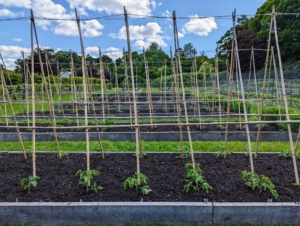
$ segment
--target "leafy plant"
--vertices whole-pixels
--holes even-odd
[[[183,147],[183,158],[189,158],[191,154],[190,151],[189,146],[188,148],[185,144]],[[181,153],[182,151],[181,146],[178,145],[176,148],[176,152],[180,153],[180,155],[178,156],[175,157],[177,158],[182,158],[182,153]]]
[[[258,128],[259,126],[260,125],[261,130],[265,128],[266,127],[268,127],[268,124],[256,124],[256,125],[254,126]]]
[[[144,174],[140,173],[136,173],[135,172],[134,177],[129,177],[125,180],[123,186],[125,191],[127,188],[127,184],[129,188],[131,188],[136,187],[134,188],[138,189],[140,188],[143,195],[145,195],[149,194],[152,190],[153,189],[150,189],[149,185],[145,185],[141,187],[138,184],[138,174],[140,178],[140,184],[147,184],[147,181],[148,179]]]
[[[28,194],[30,194],[30,190],[31,186],[36,187],[37,187],[37,180],[41,179],[40,178],[39,176],[29,176],[26,178],[24,178],[20,180],[20,184],[23,188],[24,190],[28,190]]]
[[[60,154],[61,158],[68,158],[68,152],[63,151],[62,150]],[[57,154],[56,157],[59,158],[59,154]]]
[[[280,157],[287,158],[291,156],[291,153],[289,151],[283,150],[282,150],[279,155]]]
[[[258,188],[261,194],[263,192],[261,191],[266,191],[266,189],[269,189],[270,193],[277,199],[279,195],[275,189],[275,187],[271,180],[267,176],[263,175],[258,175],[257,173],[253,172],[247,172],[246,170],[241,172],[242,179],[245,181],[245,185],[249,186],[252,190],[256,190],[254,189]]]
[[[89,189],[93,190],[96,194],[98,191],[103,189],[103,187],[99,185],[98,186],[96,182],[95,181],[93,185],[89,186],[88,182],[93,179],[94,179],[94,176],[96,176],[100,175],[100,171],[96,170],[88,170],[84,171],[82,170],[78,170],[75,175],[79,175],[79,177],[78,184],[86,186],[87,191],[87,193]]]
[[[184,189],[187,192],[191,191],[190,190],[190,188],[192,188],[197,191],[201,190],[200,189],[200,188],[206,191],[207,192],[210,190],[212,190],[212,186],[209,185],[203,175],[203,171],[201,170],[199,162],[198,164],[197,162],[194,169],[192,163],[186,163],[185,166],[185,168],[187,172],[186,180],[183,181],[185,182]]]
[[[218,128],[216,129],[225,130],[226,128],[226,127],[220,124],[219,124],[215,126]]]

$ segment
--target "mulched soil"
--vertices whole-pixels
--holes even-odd
[[[180,128],[177,126],[169,126],[158,126],[153,128],[149,127],[140,127],[140,132],[161,132],[180,131]],[[199,126],[190,126],[190,131],[196,131],[203,132],[214,131],[225,132],[225,129],[222,130],[215,125],[206,125],[201,128],[201,130]],[[75,123],[66,124],[62,123],[56,123],[60,128],[56,129],[57,132],[84,132],[84,129],[64,129],[65,126],[71,127],[75,127],[78,125]],[[135,129],[128,124],[127,123],[128,127],[110,128],[106,128],[102,129],[102,132],[135,132]],[[279,131],[278,127],[274,124],[269,124],[268,126],[261,129],[261,131],[266,131],[270,132]],[[245,132],[244,128],[240,129],[238,125],[229,125],[228,131],[240,131]],[[43,128],[39,128],[35,131],[40,133],[45,132],[53,132],[53,129]],[[16,132],[16,129],[6,128],[0,128],[0,132]],[[253,124],[249,124],[249,130],[254,132],[259,129]],[[46,124],[36,123],[36,127],[44,127],[51,126]],[[30,132],[33,130],[29,129],[21,128],[19,132]],[[97,132],[96,128],[91,128],[88,132]],[[187,127],[183,125],[182,130],[187,132]],[[17,125],[27,127],[27,124],[19,124]],[[150,124],[148,123],[141,123],[144,124]],[[0,124],[1,125],[5,126],[4,124]],[[158,123],[163,123],[162,121]]]
[[[115,201],[123,202],[128,201],[140,201],[203,202],[205,198],[209,201],[222,202],[265,202],[272,197],[269,191],[260,193],[257,189],[253,191],[245,185],[240,174],[242,170],[250,170],[249,158],[242,154],[233,154],[223,158],[218,158],[213,154],[195,154],[195,159],[200,165],[209,184],[213,186],[213,190],[208,193],[202,190],[198,192],[193,190],[188,193],[183,191],[183,182],[186,174],[184,166],[191,159],[176,159],[177,154],[151,153],[141,160],[141,170],[149,179],[148,183],[153,191],[148,195],[142,195],[140,191],[135,189],[123,190],[123,183],[127,177],[133,176],[136,169],[136,160],[133,154],[120,154],[110,153],[105,155],[105,159],[101,159],[101,154],[91,154],[91,169],[97,169],[102,173],[94,179],[98,184],[103,186],[103,190],[99,191],[97,194],[91,191],[86,192],[86,188],[78,184],[78,176],[74,176],[77,170],[86,168],[86,154],[69,154],[69,158],[57,159],[55,154],[37,153],[37,174],[40,178],[37,188],[32,188],[30,195],[19,184],[20,179],[27,177],[32,174],[32,168],[30,155],[26,161],[21,154],[2,153],[0,161],[0,202],[41,202],[77,202],[81,200],[85,202],[94,201],[110,202]],[[300,202],[300,189],[293,186],[294,178],[292,159],[284,159],[275,154],[260,154],[258,158],[254,160],[255,171],[259,174],[264,174],[270,177],[279,195],[278,199],[273,198],[273,202]],[[298,170],[300,165],[298,161]]]

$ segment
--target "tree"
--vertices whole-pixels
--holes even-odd
[[[280,48],[282,61],[288,63],[294,63],[300,60],[300,31],[299,29],[300,25],[300,21],[299,17],[300,15],[296,14],[297,15],[277,15],[276,20],[279,44]],[[271,13],[273,5],[275,5],[275,11],[283,13],[299,13],[300,9],[300,4],[299,0],[285,0],[283,1],[279,0],[267,0],[259,9],[258,7],[256,14],[262,14]],[[254,31],[257,35],[263,42],[267,43],[269,33],[270,21],[271,19],[269,15],[260,16],[252,18],[249,24],[250,29]],[[271,45],[275,47],[275,39],[273,34],[271,41]]]
[[[184,45],[183,49],[183,53],[186,59],[187,58],[191,58],[195,56],[193,55],[198,53],[197,52],[192,43],[188,43]]]

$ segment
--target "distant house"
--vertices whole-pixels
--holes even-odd
[[[63,77],[67,78],[71,76],[71,72],[62,72],[60,73],[61,77]]]

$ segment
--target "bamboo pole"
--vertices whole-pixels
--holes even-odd
[[[175,52],[177,53],[178,63],[179,71],[181,80],[182,94],[182,100],[184,107],[186,122],[187,123],[189,123],[189,120],[187,112],[187,107],[186,103],[184,86],[182,70],[180,57],[179,48],[179,44],[177,26],[176,17],[176,13],[174,10],[173,15],[174,33],[174,39],[176,44],[175,46],[177,47]],[[192,141],[191,137],[190,128],[191,127],[187,126],[188,137],[189,141],[191,158],[193,167],[195,170],[195,165],[193,148]]]
[[[130,35],[129,27],[128,22],[128,17],[126,9],[124,5],[124,13],[126,29],[127,40],[128,50],[129,60],[131,77],[132,81],[132,91],[134,108],[135,124],[136,142],[136,151],[137,171],[137,175],[138,185],[140,185],[140,163],[139,159],[140,153],[139,155],[140,147],[139,127],[136,126],[137,125],[139,124],[138,119],[137,105],[137,101],[135,91],[134,75],[133,68],[132,58],[131,54]]]
[[[15,126],[18,127],[18,123],[16,117],[11,100],[7,85],[6,84],[6,83],[3,70],[2,69],[1,64],[0,66],[0,72],[3,85],[4,85],[3,88],[7,96],[8,102],[9,102],[9,106],[11,111],[14,123]],[[24,158],[27,159],[26,152],[23,143],[19,128],[16,128],[18,137],[20,143]]]
[[[34,19],[32,9],[31,11],[31,74],[32,100],[32,167],[32,176],[35,177],[36,177],[36,130],[35,125],[36,127],[35,113],[36,115],[35,108],[35,89],[34,70],[34,54],[33,29],[33,25]]]
[[[275,7],[273,4],[272,15],[274,22],[274,28],[275,38],[277,50],[279,65],[279,66],[281,81],[282,90],[286,114],[286,120],[289,121],[290,119],[289,113],[288,110],[288,104],[286,94],[285,85],[284,81],[282,65],[281,58],[280,50],[278,40],[277,32],[276,17],[275,11]],[[295,152],[292,135],[291,126],[289,122],[287,125],[288,126],[288,130],[290,146],[292,157],[294,169],[296,184],[299,184],[299,179],[297,165]]]
[[[148,61],[147,63],[146,58],[144,48],[143,49],[144,60],[145,66],[146,81],[147,93],[147,100],[149,108],[150,122],[152,125],[153,123],[153,110],[152,99],[150,83],[150,79],[148,65]],[[153,129],[153,126],[150,128]]]
[[[219,118],[220,122],[222,121],[221,112],[221,106],[220,91],[219,77],[218,64],[218,48],[216,48],[216,52],[215,67],[215,73],[217,81],[218,96],[219,110]]]
[[[273,62],[274,70],[275,78],[276,94],[279,113],[280,115],[281,113],[281,93],[279,91],[278,82],[278,78],[277,69],[274,53],[274,48],[272,45],[271,50],[271,51]],[[279,116],[280,121],[281,120],[281,116]]]
[[[271,35],[273,27],[274,19],[272,16],[271,19],[269,31],[268,45],[267,50],[266,60],[265,64],[264,75],[262,91],[262,96],[261,103],[259,107],[259,119],[257,120],[261,121],[262,117],[262,111],[264,102],[265,90],[266,78],[269,61],[269,53],[271,41]],[[257,157],[258,153],[258,149],[259,141],[260,137],[261,125],[258,125],[258,128],[256,141],[255,158]]]
[[[167,111],[167,91],[166,76],[167,76],[166,73],[166,61],[165,59],[164,70],[164,103],[165,101],[164,105],[164,109],[166,113]]]
[[[46,92],[47,103],[48,103],[49,108],[49,112],[53,127],[55,125],[56,125],[55,119],[55,115],[52,112],[52,106],[50,100],[49,94],[48,92],[47,83],[45,77],[44,69],[43,68],[43,64],[42,62],[40,49],[38,39],[37,33],[35,25],[35,23],[34,18],[32,13],[33,21],[32,20],[36,41],[38,54],[39,60],[40,65],[42,74],[42,84],[44,84],[44,88]],[[58,139],[56,131],[56,129],[53,129],[54,139],[55,137],[56,146],[58,153],[59,158],[61,158],[61,155],[59,146]],[[42,100],[42,102],[42,107],[44,104]],[[42,93],[42,97],[44,96]]]
[[[130,117],[130,122],[131,126],[133,124],[132,119],[132,108],[131,101],[129,84],[128,73],[127,68],[126,57],[124,49],[123,50],[124,65],[125,75],[125,102],[126,100],[126,94],[128,94],[129,109]]]
[[[224,158],[226,158],[227,153],[228,135],[229,124],[228,123],[230,118],[230,114],[231,100],[233,83],[234,63],[233,65],[234,57],[233,51],[234,49],[234,40],[232,39],[231,55],[230,64],[230,66],[228,62],[229,69],[228,76],[228,85],[227,102],[227,106],[226,121],[225,132],[224,149],[224,154],[223,152]]]
[[[75,7],[75,12],[78,29],[80,38],[81,51],[82,59],[82,67],[83,83],[84,101],[84,107],[85,119],[85,123],[86,129],[85,127],[86,141],[86,153],[87,171],[91,170],[90,169],[90,158],[89,141],[89,137],[88,120],[87,113],[88,115],[87,102],[87,95],[86,76],[86,72],[85,67],[86,69],[85,56],[84,49],[81,31],[80,19],[77,14],[77,10]],[[91,186],[90,179],[88,181],[88,186]]]
[[[7,127],[8,127],[9,123],[8,125],[8,119],[7,106],[6,99],[5,95],[6,97],[4,86],[4,82],[2,78],[2,91],[4,108],[4,116],[5,116],[4,120]]]
[[[196,88],[197,104],[198,112],[199,118],[198,116],[199,123],[201,123],[202,119],[201,118],[201,106],[199,102],[199,92],[198,77],[197,63],[196,60],[196,50],[194,50],[194,61],[195,73],[196,79],[195,77],[196,83]],[[200,124],[200,130],[202,129],[202,125]]]
[[[73,84],[75,105],[75,109],[76,117],[77,126],[79,126],[78,111],[77,89],[74,75],[74,63],[73,59],[72,52],[70,49],[71,66],[71,84],[72,82],[71,87],[72,85]]]
[[[118,78],[117,67],[115,63],[115,84],[116,88],[115,86],[117,98],[118,104],[118,110],[119,114],[121,112],[120,105],[120,101],[119,86]]]
[[[100,46],[99,49],[99,59],[100,71],[100,75],[101,89],[101,93],[102,109],[102,114],[103,120],[105,123],[105,104],[104,87],[104,79],[105,81],[104,75],[104,71],[103,67],[102,56]]]
[[[24,51],[21,51],[22,56],[23,60],[23,66],[24,78],[25,94],[26,111],[27,119],[27,124],[29,128],[29,103],[28,86],[28,71],[26,66],[28,66],[25,63]]]
[[[172,48],[170,48],[170,53],[172,69],[173,79],[175,88],[176,100],[176,106],[178,118],[178,124],[180,124],[182,123],[181,116],[180,96],[179,91],[179,85],[177,79],[177,75],[175,69],[172,53]],[[184,159],[184,153],[183,140],[182,127],[181,125],[177,126],[179,127],[180,145],[181,151],[181,158]],[[175,41],[175,45],[176,45],[176,41],[174,40]]]
[[[240,80],[241,92],[243,104],[244,114],[244,118],[246,129],[247,138],[249,155],[250,159],[250,163],[251,171],[254,172],[253,158],[252,154],[252,150],[250,137],[248,120],[246,104],[244,92],[244,88],[243,84],[241,71],[239,57],[238,46],[236,34],[235,25],[236,10],[234,10],[233,17],[233,35],[235,46],[235,54],[238,65],[239,76]]]

